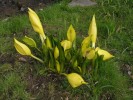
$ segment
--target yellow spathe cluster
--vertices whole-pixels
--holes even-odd
[[[68,81],[73,88],[75,88],[83,84],[88,84],[88,83],[84,81],[84,80],[80,75],[76,73],[72,73],[68,74],[62,73],[63,68],[62,65],[62,64],[66,62],[59,61],[60,57],[62,57],[63,53],[59,51],[63,51],[65,56],[68,61],[70,60],[70,64],[72,61],[72,66],[76,68],[77,67],[80,73],[81,72],[82,74],[82,68],[78,65],[79,63],[77,60],[77,59],[72,60],[72,56],[70,51],[69,53],[69,49],[74,48],[74,50],[76,50],[74,47],[76,43],[75,41],[76,39],[76,33],[72,25],[69,26],[67,33],[67,39],[60,42],[60,43],[61,44],[56,46],[52,40],[50,40],[51,38],[45,36],[44,32],[43,27],[38,16],[32,9],[28,8],[28,12],[30,21],[33,28],[35,32],[37,32],[40,36],[40,38],[42,42],[42,46],[44,46],[44,48],[42,47],[44,49],[50,50],[50,60],[48,57],[49,63],[49,64],[53,65],[54,70],[56,69],[59,74],[64,74],[68,80]],[[114,56],[110,54],[110,53],[105,50],[102,49],[98,47],[96,47],[97,33],[97,27],[96,22],[95,15],[93,15],[92,20],[90,24],[88,32],[88,36],[83,39],[81,46],[81,54],[82,58],[84,57],[90,60],[96,58],[97,56],[96,54],[100,55],[98,56],[103,56],[103,60],[106,60],[111,58],[114,57]],[[20,42],[16,39],[14,37],[14,45],[17,51],[22,55],[30,56],[39,61],[42,63],[44,63],[44,61],[38,58],[32,54],[30,49],[24,44]],[[26,36],[25,36],[24,40],[29,46],[37,48],[38,51],[42,51],[40,49],[38,50],[36,43],[33,39]],[[59,45],[61,45],[63,49],[60,49]],[[46,38],[46,42],[45,40]],[[63,50],[64,48],[64,52]],[[48,51],[47,53],[49,53]]]
[[[96,53],[97,52],[99,56],[103,55],[103,60],[106,60],[111,58],[114,57],[114,56],[110,54],[110,53],[105,50],[101,49],[98,47],[95,48],[96,41],[97,37],[97,28],[96,24],[95,15],[93,15],[92,20],[90,25],[89,30],[88,32],[89,36],[85,38],[82,42],[81,47],[82,45],[81,50],[83,57],[87,57],[89,59],[93,59],[95,57]]]
[[[61,42],[61,46],[64,48],[64,52],[65,51],[71,48],[73,44],[74,40],[75,42],[76,37],[76,33],[72,25],[70,25],[67,32],[67,39],[69,40],[64,40]]]

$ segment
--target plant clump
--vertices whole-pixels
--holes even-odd
[[[71,24],[69,28],[66,35],[68,37],[64,40],[60,41],[56,38],[50,36],[46,36],[43,28],[39,18],[38,16],[32,9],[28,8],[29,18],[32,26],[35,32],[37,32],[40,37],[41,43],[41,47],[40,49],[38,45],[35,41],[35,40],[27,36],[24,37],[23,40],[24,43],[19,42],[15,37],[14,40],[14,45],[17,51],[22,55],[29,56],[35,59],[44,65],[44,69],[47,71],[51,71],[62,76],[65,76],[68,81],[73,88],[79,87],[79,86],[83,85],[87,86],[90,90],[88,91],[90,95],[91,95],[96,98],[99,98],[96,96],[100,96],[101,92],[101,88],[107,87],[112,88],[113,84],[109,85],[107,84],[103,84],[104,86],[99,85],[99,82],[103,83],[102,82],[99,77],[102,77],[102,73],[105,73],[100,70],[100,69],[108,67],[108,60],[114,57],[114,56],[107,51],[100,48],[101,47],[96,47],[97,33],[97,27],[95,17],[95,15],[93,15],[92,20],[90,24],[88,32],[88,36],[84,38],[80,46],[78,45],[77,47],[76,36],[76,32],[73,26]],[[38,56],[39,57],[35,56],[31,50],[33,48],[35,48],[37,52]],[[103,79],[103,81],[107,81],[105,80]],[[108,78],[108,76],[105,77]]]

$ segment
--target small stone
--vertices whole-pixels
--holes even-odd
[[[20,57],[19,60],[19,61],[23,62],[27,62],[27,61],[24,57]]]
[[[8,21],[9,17],[8,17],[4,19],[1,21],[4,22]]]
[[[130,71],[128,71],[128,75],[131,75],[133,73]]]
[[[24,6],[23,8],[22,6],[20,9],[21,12],[24,12],[25,10]]]
[[[89,0],[71,0],[73,1],[69,3],[68,6],[72,7],[79,6],[83,7],[88,6],[96,5],[96,2],[93,2]]]
[[[129,90],[133,91],[133,87],[130,87]]]

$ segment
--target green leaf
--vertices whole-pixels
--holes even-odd
[[[55,62],[53,54],[51,50],[49,52],[50,57],[49,61],[50,59],[49,65],[50,63],[50,69],[55,70],[54,65],[55,67]]]
[[[37,48],[36,43],[33,39],[26,36],[23,38],[23,41],[28,45],[32,47],[33,47]]]
[[[88,70],[87,69],[90,64],[90,60],[89,59],[85,59],[85,60],[82,65],[82,75],[83,75],[87,74]]]

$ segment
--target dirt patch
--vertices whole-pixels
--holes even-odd
[[[12,54],[7,53],[5,54],[0,54],[0,64],[9,63],[14,63],[15,59]]]
[[[29,7],[33,9],[41,9],[45,7],[50,4],[61,1],[59,0],[0,0],[0,19],[7,17],[9,17],[15,15],[21,14],[26,12],[27,11],[27,7]]]

